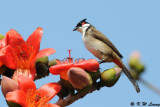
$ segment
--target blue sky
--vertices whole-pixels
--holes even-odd
[[[160,73],[158,67],[159,67],[160,53],[160,48],[159,50],[160,42],[160,15],[159,13],[160,9],[160,0],[99,0],[95,1],[87,0],[89,1],[83,0],[79,1],[71,0],[65,0],[67,1],[59,0],[30,0],[24,1],[16,0],[12,1],[6,0],[0,0],[0,33],[4,35],[8,31],[11,29],[15,29],[26,39],[36,28],[40,26],[44,29],[44,33],[41,44],[41,49],[48,48],[54,48],[57,52],[49,57],[51,59],[55,58],[62,59],[69,56],[68,55],[67,49],[72,49],[72,57],[77,58],[83,58],[87,59],[91,58],[95,58],[92,54],[87,51],[83,44],[80,33],[72,31],[78,22],[84,18],[87,18],[87,21],[93,25],[99,30],[105,34],[115,45],[124,57],[123,60],[126,65],[131,52],[135,50],[139,50],[142,55],[142,60],[146,66],[146,71],[141,77],[151,83],[160,88]],[[122,75],[116,85],[110,88],[103,88],[99,91],[95,91],[94,93],[90,94],[69,106],[70,107],[85,107],[89,106],[96,107],[98,106],[103,107],[115,107],[119,106],[124,107],[129,107],[131,102],[148,102],[159,103],[160,96],[148,89],[143,84],[139,83],[141,89],[141,93],[137,94],[132,85],[125,75]],[[50,76],[40,80],[36,81],[37,87],[49,82],[55,82],[59,80],[59,76],[50,75]],[[112,63],[106,63],[101,66],[102,69],[112,68],[115,65]],[[4,100],[4,98],[0,90],[0,103],[3,107],[7,106]]]

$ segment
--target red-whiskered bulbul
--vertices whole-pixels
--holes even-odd
[[[128,70],[123,63],[121,59],[122,59],[123,56],[121,54],[108,38],[102,33],[95,28],[95,27],[90,24],[91,23],[86,22],[86,19],[83,19],[83,20],[79,22],[73,31],[77,31],[76,30],[82,33],[82,39],[86,48],[96,57],[99,59],[100,59],[100,63],[109,62],[113,62],[121,68],[122,68],[122,71],[126,74],[129,79],[133,84],[137,92],[140,92],[140,89],[138,85]]]

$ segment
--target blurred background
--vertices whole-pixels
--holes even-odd
[[[148,81],[160,89],[160,73],[159,69],[160,53],[160,29],[160,1],[158,0],[101,0],[94,1],[88,0],[89,1],[83,0],[78,1],[72,0],[50,0],[46,1],[42,0],[30,0],[24,1],[16,0],[12,1],[6,0],[4,1],[0,0],[0,34],[4,35],[11,29],[15,29],[24,37],[25,41],[31,33],[39,26],[43,28],[44,32],[41,44],[41,49],[48,48],[54,48],[57,52],[48,58],[52,59],[56,58],[61,59],[68,57],[68,49],[72,49],[71,56],[76,59],[77,58],[86,58],[84,59],[96,58],[90,53],[89,53],[83,44],[81,34],[78,32],[73,32],[72,30],[81,19],[87,18],[87,21],[97,28],[99,30],[105,34],[115,45],[124,57],[123,60],[126,65],[128,64],[128,59],[132,51],[137,50],[141,52],[141,58],[142,62],[146,65],[146,70],[144,74],[143,72],[142,78]],[[113,87],[109,88],[105,87],[100,90],[87,95],[86,97],[75,102],[68,107],[84,107],[88,106],[95,107],[119,107],[117,106],[125,107],[129,107],[131,102],[137,103],[138,102],[143,102],[159,104],[160,95],[152,91],[144,85],[140,83],[141,92],[137,94],[132,85],[126,76],[122,75],[117,83]],[[56,82],[59,80],[59,76],[51,75],[51,74],[47,77],[36,81],[37,88],[49,82]],[[114,67],[114,63],[106,63],[101,65],[102,70]],[[7,105],[0,90],[0,103],[2,107],[6,107]],[[56,102],[57,98],[56,96],[51,102],[52,103]]]

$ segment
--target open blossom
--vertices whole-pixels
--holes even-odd
[[[73,57],[72,59],[70,54],[69,53],[69,57],[63,60],[64,61],[57,60],[57,64],[53,66],[50,67],[49,70],[53,75],[60,75],[61,78],[65,80],[68,80],[68,74],[67,74],[69,69],[73,67],[82,68],[80,69],[86,70],[90,72],[96,72],[99,68],[99,64],[97,60],[95,59],[91,59],[87,60],[83,59],[77,59],[74,61],[73,62]]]
[[[61,107],[55,104],[53,104],[47,103],[61,90],[61,86],[57,83],[48,83],[42,86],[38,89],[36,89],[36,86],[33,80],[32,80],[27,77],[20,75],[18,78],[19,89],[11,92],[8,92],[6,96],[6,100],[12,102],[16,103],[22,106],[23,107]]]
[[[5,55],[3,53],[3,48],[6,47],[7,43],[6,45],[6,38],[4,36],[4,38],[0,40],[0,57],[1,57],[1,56]],[[0,68],[3,64],[3,63],[1,59],[1,58],[0,59]]]
[[[40,51],[39,52],[40,47],[41,37],[42,39],[43,29],[39,27],[28,37],[27,41],[24,41],[24,40],[20,34],[15,30],[11,29],[10,31],[6,33],[6,43],[7,45],[5,49],[4,47],[1,54],[3,54],[3,58],[2,56],[1,58],[4,64],[8,67],[12,69],[16,69],[16,70],[13,76],[13,79],[17,80],[18,75],[24,75],[32,79],[36,78],[35,77],[36,72],[35,67],[35,63],[37,59],[38,58],[50,55],[51,54],[55,53],[55,50],[51,48],[44,49]]]

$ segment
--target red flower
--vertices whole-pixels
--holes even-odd
[[[54,75],[60,75],[61,78],[67,80],[68,80],[68,78],[67,74],[69,69],[73,67],[77,67],[82,69],[85,70],[92,72],[96,72],[99,67],[99,64],[97,60],[93,59],[86,60],[82,59],[75,60],[75,63],[74,63],[72,58],[68,57],[70,58],[65,59],[61,62],[62,61],[57,60],[57,65],[55,65],[49,68],[49,71]]]
[[[19,104],[24,107],[59,107],[58,105],[54,104],[48,104],[49,101],[60,91],[61,87],[58,83],[49,83],[42,86],[38,89],[36,89],[36,86],[33,80],[32,80],[27,77],[20,75],[18,78],[19,90],[11,91],[13,92],[8,92],[6,96],[6,100],[12,102]]]
[[[5,55],[4,54],[3,48],[6,47],[6,38],[4,36],[4,38],[0,40],[0,68],[3,64],[3,63],[1,59],[1,56]]]
[[[35,65],[36,59],[42,57],[47,56],[51,54],[55,53],[55,50],[51,48],[44,49],[40,51],[39,52],[41,39],[42,38],[43,30],[42,28],[38,27],[29,37],[27,40],[28,41],[24,41],[20,34],[14,30],[13,29],[8,32],[7,31],[6,38],[6,44],[9,45],[5,48],[3,50],[4,55],[1,58],[4,64],[8,67],[12,69],[16,69],[16,70],[13,76],[13,79],[17,80],[18,75],[24,75],[32,79],[36,78],[35,77]]]

